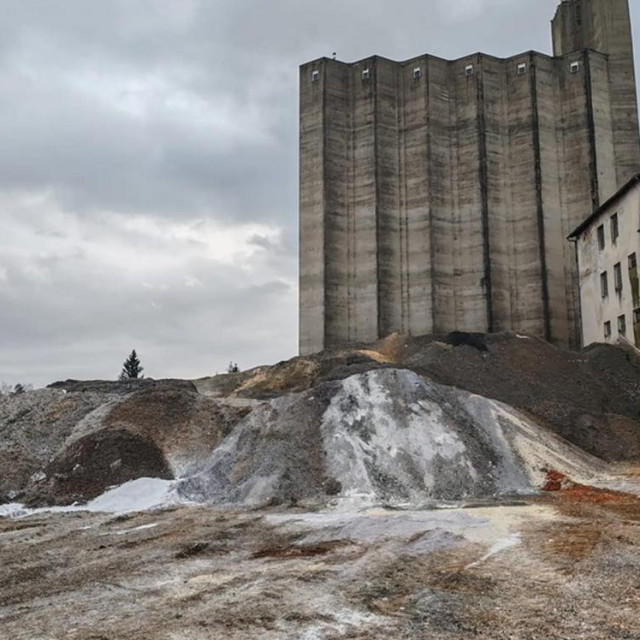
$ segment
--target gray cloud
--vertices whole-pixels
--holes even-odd
[[[383,0],[327,0],[320,4],[306,0],[107,0],[97,3],[84,0],[4,0],[0,34],[0,380],[45,384],[60,377],[114,377],[130,348],[138,348],[149,376],[196,376],[222,370],[230,358],[245,367],[295,355],[297,325],[297,87],[299,63],[336,52],[342,60],[355,60],[375,53],[399,60],[428,52],[451,58],[479,50],[502,56],[529,49],[550,50],[549,22],[557,0],[408,0],[392,5]]]

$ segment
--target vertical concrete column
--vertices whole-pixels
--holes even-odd
[[[408,319],[407,330],[415,336],[433,333],[432,285],[431,280],[433,254],[431,244],[430,205],[429,189],[431,167],[429,138],[430,134],[429,111],[429,72],[427,56],[406,64],[401,68],[400,90],[401,94],[400,119],[400,211],[405,221],[404,259],[405,287],[407,297]]]
[[[325,66],[323,61],[317,61],[301,66],[300,71],[300,194],[299,291],[299,321],[300,325],[299,348],[301,354],[309,354],[324,348],[325,332],[325,273],[324,190],[324,96]]]
[[[348,178],[351,191],[350,197],[353,223],[351,233],[352,285],[350,296],[352,310],[349,337],[350,341],[367,342],[375,341],[379,337],[378,326],[379,313],[378,304],[378,237],[377,200],[376,135],[376,103],[375,60],[370,59],[351,66],[351,79],[352,85],[350,162]]]
[[[572,328],[569,323],[568,300],[572,301],[571,281],[567,279],[565,268],[565,253],[574,254],[573,248],[566,240],[566,234],[563,226],[561,192],[560,184],[563,173],[562,154],[562,143],[563,137],[560,93],[554,60],[540,54],[532,55],[531,65],[533,72],[537,110],[537,124],[539,144],[539,194],[542,218],[541,223],[544,242],[540,250],[544,252],[544,264],[548,314],[545,329],[551,341],[565,345],[578,340],[578,335],[572,335]],[[569,255],[568,260],[574,259]]]
[[[429,202],[432,256],[431,261],[432,272],[431,277],[432,289],[433,333],[449,332],[456,325],[454,245],[453,240],[453,229],[457,206],[456,175],[457,156],[455,151],[457,142],[455,130],[456,73],[464,73],[463,67],[439,58],[428,57],[428,110]]]

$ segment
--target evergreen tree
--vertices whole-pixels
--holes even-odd
[[[133,379],[143,378],[142,371],[144,370],[138,357],[135,349],[134,349],[123,364],[123,368],[119,378],[120,381],[125,381]]]

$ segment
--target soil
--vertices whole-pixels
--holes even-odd
[[[353,514],[218,510],[196,507],[115,517],[99,514],[41,514],[16,520],[0,518],[0,637],[16,640],[244,640],[354,639],[495,640],[637,640],[640,636],[640,499],[628,495],[624,500],[595,501],[573,492],[558,491],[520,505],[442,512],[373,512]]]

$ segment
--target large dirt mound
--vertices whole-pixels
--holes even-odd
[[[550,468],[584,480],[604,468],[601,463],[503,405],[456,389],[427,382],[413,372],[388,369],[353,376],[341,382],[326,383],[301,394],[290,394],[253,411],[213,453],[208,469],[195,477],[182,482],[177,490],[181,496],[193,500],[259,506],[284,503],[320,506],[346,501],[350,504],[425,505],[435,501],[468,499],[535,492],[543,483]]]
[[[595,345],[579,353],[559,348],[542,340],[512,333],[482,335],[457,332],[439,338],[433,336],[415,337],[394,334],[372,345],[363,345],[296,358],[269,368],[264,367],[241,374],[204,379],[195,383],[202,393],[216,395],[221,388],[229,396],[239,398],[273,398],[292,392],[300,392],[327,381],[340,380],[365,371],[389,368],[404,368],[444,385],[453,386],[509,404],[550,427],[564,438],[596,456],[608,461],[640,461],[640,354],[631,346]]]
[[[109,486],[144,476],[167,478],[188,476],[203,466],[213,450],[251,408],[222,405],[211,398],[198,394],[194,385],[186,381],[148,381],[134,382],[63,382],[45,390],[31,392],[0,400],[0,503],[21,499],[40,504],[68,504],[77,500],[86,500],[100,494]]]
[[[83,437],[64,449],[51,464],[46,467],[41,477],[36,476],[27,492],[25,503],[30,506],[51,505],[65,505],[90,500],[102,494],[111,486],[116,486],[141,477],[172,479],[173,475],[162,451],[153,441],[123,429],[102,429],[96,433]]]

